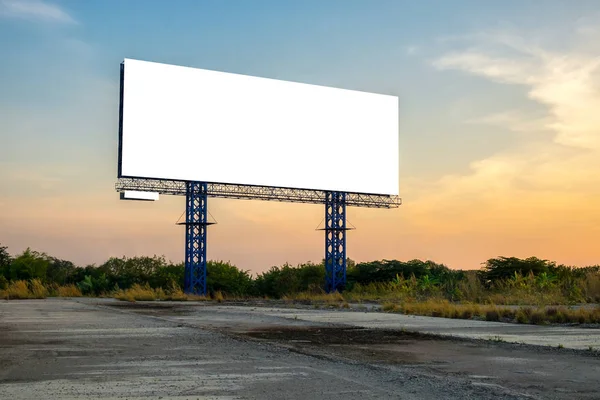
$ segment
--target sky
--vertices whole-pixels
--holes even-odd
[[[321,0],[288,1],[270,0],[86,1],[0,0],[0,243],[15,255],[28,247],[81,265],[100,264],[111,256],[162,255],[177,263],[184,259],[184,230],[176,224],[184,210],[183,196],[162,196],[158,202],[122,202],[114,188],[117,176],[119,65],[124,57],[399,96],[400,106],[400,190],[403,206],[389,210],[348,208],[348,221],[357,228],[347,235],[348,256],[356,261],[428,259],[461,269],[479,268],[486,259],[499,256],[538,257],[581,266],[600,263],[600,33],[600,4],[596,0],[483,2],[479,1]],[[210,198],[208,211],[217,223],[208,228],[208,259],[228,261],[254,274],[284,263],[320,262],[324,255],[324,232],[315,230],[324,218],[324,206]],[[360,155],[345,158],[345,162],[360,162]]]

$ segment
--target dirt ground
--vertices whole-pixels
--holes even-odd
[[[600,356],[591,352],[510,344],[499,341],[455,339],[399,329],[366,328],[333,322],[317,322],[300,319],[292,311],[283,317],[258,306],[231,307],[209,303],[132,303],[95,299],[49,300],[0,302],[0,398],[21,399],[37,398],[62,399],[100,398],[239,399],[310,399],[314,398],[349,399],[599,399]],[[328,311],[310,311],[328,316]]]

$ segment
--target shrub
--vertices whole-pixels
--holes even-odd
[[[219,291],[218,291],[214,293],[213,298],[215,300],[219,303],[223,302],[224,301],[224,297],[222,293]]]
[[[539,311],[535,310],[537,311],[532,311],[529,317],[529,321],[531,324],[542,325],[540,324],[545,324],[546,322],[545,314],[543,312]]]
[[[400,310],[400,308],[397,304],[391,303],[384,303],[382,306],[382,310],[388,312],[388,311],[392,312],[396,312]]]
[[[26,299],[30,298],[30,294],[28,286],[26,281],[20,280],[11,282],[5,291],[6,299]]]
[[[75,286],[75,285],[71,284],[70,285],[60,286],[57,289],[57,293],[58,297],[81,297],[82,295],[81,291]]]
[[[516,314],[516,322],[521,324],[525,324],[528,323],[529,319],[529,317],[527,313],[522,308],[518,310]]]
[[[158,299],[160,294],[151,288],[147,284],[143,286],[135,283],[132,287],[124,291],[119,291],[115,296],[117,299],[131,301],[152,301]]]
[[[48,293],[48,291],[45,286],[41,283],[41,281],[37,279],[33,279],[30,283],[29,287],[30,291],[31,298],[39,299],[43,299],[47,297]]]
[[[513,320],[515,319],[517,313],[514,309],[508,308],[501,308],[500,310],[499,308],[500,318],[512,321]]]
[[[15,281],[10,284],[6,290],[7,298],[10,299],[28,299],[30,295],[29,293],[29,289],[27,286],[27,282],[23,281]]]
[[[500,317],[500,315],[497,309],[491,309],[486,311],[486,315],[485,317],[487,321],[499,321]]]
[[[183,301],[188,300],[188,297],[183,291],[175,282],[171,282],[171,286],[167,289],[166,293],[166,297],[168,300],[177,301]]]

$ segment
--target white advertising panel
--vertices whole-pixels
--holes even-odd
[[[397,195],[399,183],[398,114],[398,97],[391,96],[163,64],[127,59],[122,64],[119,160],[119,176],[266,186],[378,194]]]
[[[155,192],[135,191],[125,191],[121,193],[121,200],[132,200],[153,201],[159,201],[159,193]]]

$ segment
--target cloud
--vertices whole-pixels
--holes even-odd
[[[549,132],[551,129],[551,118],[546,115],[534,115],[525,113],[519,110],[508,110],[469,119],[465,122],[469,124],[500,127],[501,128],[506,128],[512,131],[522,133],[526,133]]]
[[[75,19],[57,5],[39,0],[0,0],[0,17],[24,19],[28,20],[58,23],[69,24],[74,24],[78,23]]]
[[[509,107],[464,122],[488,125],[522,133],[513,147],[488,157],[472,161],[467,174],[448,174],[436,180],[427,182],[407,180],[404,193],[411,193],[414,201],[406,200],[405,208],[411,207],[411,219],[421,226],[439,234],[474,233],[494,233],[508,238],[527,233],[533,235],[550,230],[557,236],[572,235],[576,226],[578,234],[598,234],[596,226],[600,225],[600,210],[594,200],[600,193],[600,69],[600,51],[586,44],[594,33],[596,42],[600,39],[600,32],[584,29],[586,37],[581,37],[581,29],[574,28],[574,32],[561,47],[546,43],[532,35],[504,32],[484,33],[455,39],[450,50],[438,57],[432,64],[441,72],[456,71],[502,85],[518,86],[517,93],[525,92],[528,99],[543,108],[544,112],[517,110]]]
[[[490,36],[490,49],[504,45],[506,52],[488,50],[477,47],[444,55],[433,63],[440,70],[456,69],[500,83],[520,85],[528,88],[529,99],[547,107],[549,121],[545,120],[543,129],[550,128],[555,132],[554,142],[568,146],[600,149],[600,136],[598,130],[600,126],[600,94],[598,90],[600,66],[600,56],[596,53],[587,54],[579,52],[555,52],[540,48],[521,39],[504,35]]]

